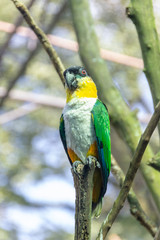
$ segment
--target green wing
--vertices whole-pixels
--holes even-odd
[[[69,160],[72,165],[72,162],[68,154],[67,149],[66,139],[65,132],[65,127],[63,115],[62,113],[60,120],[60,124],[59,129],[61,139],[65,150]]]
[[[94,125],[96,136],[97,143],[98,147],[98,160],[101,166],[102,176],[103,180],[103,184],[101,196],[103,197],[105,193],[107,188],[107,184],[111,166],[111,150],[110,131],[110,124],[108,112],[106,106],[99,100],[97,100],[92,110],[92,120]]]

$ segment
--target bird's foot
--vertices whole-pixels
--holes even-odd
[[[89,156],[88,155],[86,164],[90,169],[92,165],[93,160],[94,162],[95,160],[95,167],[101,168],[99,167],[101,167],[99,162],[98,162],[97,158],[96,158],[93,156]]]
[[[77,170],[77,169],[80,163],[81,165],[82,163],[82,162],[78,160],[76,161],[72,164],[72,168],[75,174],[78,175]]]
[[[100,169],[101,167],[101,166],[98,160],[97,160],[95,164],[96,164],[96,167]]]

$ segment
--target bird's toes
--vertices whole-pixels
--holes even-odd
[[[87,159],[85,166],[86,164],[90,169],[93,163],[94,162],[95,162],[95,166],[99,167],[100,165],[97,160],[94,156],[88,156]],[[99,165],[98,166],[98,164],[99,164]]]
[[[78,175],[77,170],[79,164],[82,164],[82,162],[78,160],[76,161],[72,164],[72,168],[74,172],[74,173]]]
[[[97,168],[101,169],[99,168],[101,168],[100,162],[99,164],[98,159],[95,164]]]

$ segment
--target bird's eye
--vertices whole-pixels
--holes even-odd
[[[84,75],[86,75],[86,71],[84,69],[80,72]]]

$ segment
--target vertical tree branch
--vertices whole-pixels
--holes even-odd
[[[142,157],[149,142],[151,136],[153,132],[157,125],[160,118],[160,101],[156,107],[155,106],[155,111],[150,121],[141,137],[138,145],[136,149],[135,153],[131,162],[128,170],[123,184],[119,194],[116,200],[113,205],[112,209],[111,210],[104,221],[101,227],[97,240],[105,239],[106,236],[112,225],[118,214],[123,206],[128,194],[135,176],[138,169],[139,168]]]
[[[72,169],[72,173],[74,178],[74,182],[76,193],[76,202],[75,223],[75,235],[74,239],[77,240],[90,240],[91,238],[91,220],[92,200],[93,180],[93,176],[95,168],[95,161],[93,160],[91,164],[92,165],[85,165],[80,162],[79,163],[76,169],[76,173],[75,174],[75,170]]]
[[[115,87],[110,75],[107,69],[106,64],[100,57],[100,50],[97,37],[94,28],[93,20],[91,14],[89,10],[89,5],[88,0],[70,0],[71,9],[76,33],[79,45],[79,50],[81,58],[89,73],[94,80],[98,88],[98,91],[103,102],[107,105],[111,119],[111,121],[117,131],[127,144],[133,154],[134,153],[140,137],[141,133],[140,126],[135,114],[131,112],[127,104],[126,104],[117,88]],[[159,187],[160,177],[159,173],[154,170],[149,169],[149,167],[145,164],[153,155],[152,151],[150,147],[148,147],[145,153],[144,160],[140,168],[144,178],[152,194],[155,204],[160,212],[160,194]]]
[[[138,1],[140,0],[131,0],[129,6],[126,11],[128,16],[133,22],[134,23],[137,30],[138,35],[142,53],[144,64],[144,71],[148,81],[152,95],[154,106],[160,101],[160,77],[159,79],[160,73],[160,42],[158,38],[158,34],[156,28],[154,15],[153,10],[152,0]],[[159,126],[159,135],[160,133],[160,124]]]

